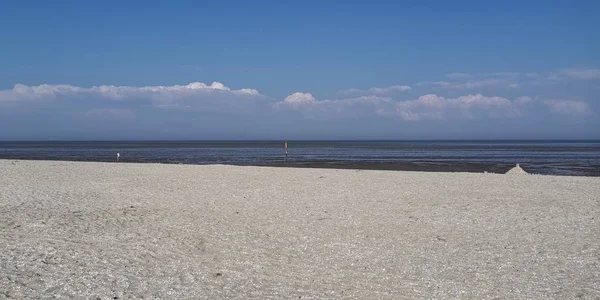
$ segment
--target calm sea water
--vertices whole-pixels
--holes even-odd
[[[477,171],[503,172],[518,163],[529,172],[544,174],[600,176],[600,141],[289,141],[289,155],[285,158],[283,141],[200,141],[126,142],[0,142],[0,159],[68,160],[83,161],[115,161],[117,151],[121,154],[121,162],[183,163],[188,164],[234,164],[238,165],[334,167],[368,169],[459,171]]]

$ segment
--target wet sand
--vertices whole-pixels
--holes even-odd
[[[213,166],[0,160],[0,298],[31,299],[62,297],[80,299],[411,299],[419,298],[498,299],[600,299],[600,178],[582,177],[461,173],[402,172],[328,169]]]
[[[414,162],[410,163],[382,162],[361,162],[339,161],[301,161],[303,162],[280,163],[273,163],[263,166],[302,168],[337,169],[362,170],[404,171],[435,172],[463,172],[482,173],[486,172],[504,174],[515,165],[514,164],[498,163],[459,163],[455,162],[447,163],[442,163],[438,162],[432,163],[418,163]],[[600,170],[597,175],[591,172],[585,174],[589,176],[600,176]]]

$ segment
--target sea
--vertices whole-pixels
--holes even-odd
[[[480,172],[503,173],[518,164],[529,173],[553,175],[600,176],[600,140],[572,140],[568,141],[548,140],[501,140],[448,141],[438,140],[398,141],[300,141],[288,140],[287,156],[284,146],[286,142],[282,141],[58,141],[0,142],[0,159],[21,160],[48,160],[116,162],[118,153],[120,154],[119,163],[209,164],[218,164],[256,166],[335,168],[363,170],[368,169],[383,170],[438,171],[445,172]]]

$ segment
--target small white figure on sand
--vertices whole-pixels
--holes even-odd
[[[117,153],[116,156],[117,163],[119,161],[120,157],[120,153]]]

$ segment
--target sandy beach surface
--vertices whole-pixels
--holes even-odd
[[[0,165],[0,299],[327,299],[600,299],[600,178],[462,173],[441,173],[250,167],[32,161],[1,160]]]

